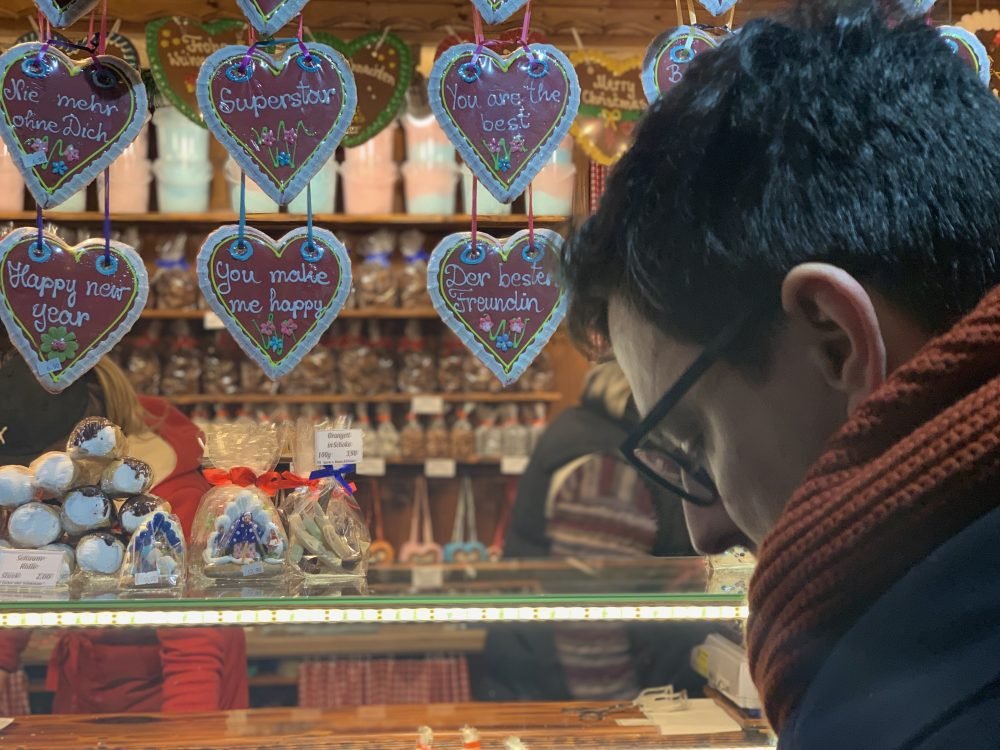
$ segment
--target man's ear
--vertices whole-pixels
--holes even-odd
[[[791,322],[802,330],[813,357],[829,385],[846,395],[850,412],[885,381],[887,369],[887,360],[885,344],[873,301],[862,285],[852,276],[838,267],[822,263],[806,263],[797,266],[788,273],[782,285],[782,305]]]

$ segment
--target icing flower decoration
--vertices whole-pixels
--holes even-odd
[[[37,153],[47,153],[48,147],[48,142],[41,138],[33,138],[30,145],[32,150]]]
[[[64,158],[66,162],[70,163],[74,163],[79,160],[80,156],[80,152],[76,147],[72,145],[68,145],[64,151]]]
[[[269,319],[263,323],[259,326],[260,333],[265,336],[271,336],[276,333],[277,329],[273,320]]]
[[[525,138],[521,135],[517,135],[512,138],[511,144],[511,148],[513,152],[518,152],[522,153],[526,151],[526,145]]]
[[[60,176],[64,175],[68,172],[68,167],[65,161],[60,160],[52,164],[51,168],[54,173]]]
[[[261,131],[259,139],[261,144],[267,146],[272,146],[276,144],[277,140],[275,133],[271,130],[266,128]]]
[[[500,146],[495,138],[492,138],[487,147],[491,154],[498,154],[500,151]]]
[[[506,352],[514,347],[514,343],[506,333],[498,335],[495,342],[498,350],[502,352]]]
[[[525,327],[524,322],[522,318],[518,317],[511,320],[510,323],[510,328],[513,333],[519,333],[523,332]]]
[[[493,323],[491,318],[488,314],[480,318],[479,323],[479,327],[481,331],[487,332],[491,331],[493,327]]]
[[[291,158],[290,154],[286,151],[281,151],[278,154],[277,162],[278,160],[278,166],[286,167],[291,166]]]
[[[61,362],[65,362],[74,358],[79,347],[75,333],[69,332],[66,327],[53,327],[41,336],[42,345],[41,352],[46,355],[50,355],[47,359],[56,359]]]
[[[287,319],[281,323],[280,327],[280,331],[283,335],[288,336],[292,336],[295,332],[299,326],[293,320]]]
[[[281,354],[283,351],[284,341],[279,335],[274,335],[270,337],[268,344],[268,348],[278,354]]]
[[[499,159],[497,163],[498,167],[501,172],[506,172],[510,170],[511,166],[511,162],[509,158],[505,157]]]
[[[283,137],[284,141],[288,144],[292,144],[296,143],[298,133],[294,130],[286,130]]]

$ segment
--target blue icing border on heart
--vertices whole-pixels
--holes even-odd
[[[264,36],[271,36],[302,12],[308,0],[288,0],[274,11],[270,18],[265,18],[253,0],[236,0],[236,4],[247,19],[251,26]]]
[[[961,42],[965,44],[976,60],[978,69],[973,71],[984,85],[989,86],[993,74],[991,68],[989,53],[984,44],[971,32],[962,27],[943,25],[936,29],[943,39],[958,57],[957,43]],[[963,59],[959,58],[963,64],[967,65]]]
[[[485,23],[492,25],[502,23],[509,19],[522,8],[528,4],[529,0],[506,0],[497,8],[493,8],[488,0],[472,0],[472,3],[483,19]]]
[[[471,232],[458,232],[445,236],[432,252],[428,264],[427,287],[434,309],[442,320],[477,358],[486,365],[505,387],[515,383],[545,347],[565,317],[568,307],[568,296],[565,290],[561,290],[559,299],[546,321],[508,369],[494,355],[454,314],[439,290],[439,276],[441,264],[450,251],[461,245],[471,243]],[[477,242],[484,240],[504,249],[512,248],[530,236],[529,230],[520,230],[503,241],[481,231],[477,235]],[[557,232],[545,229],[534,229],[535,241],[546,245],[550,252],[559,252],[564,240]]]
[[[289,373],[319,342],[341,311],[350,293],[353,281],[350,257],[345,245],[329,230],[313,227],[313,241],[321,245],[336,258],[340,269],[339,286],[327,309],[317,322],[295,345],[301,352],[285,358],[277,366],[260,349],[257,343],[251,339],[219,300],[212,286],[209,267],[213,250],[230,240],[235,241],[240,235],[240,227],[236,225],[226,225],[215,230],[208,236],[198,252],[196,264],[199,287],[209,306],[223,322],[227,330],[246,355],[261,368],[270,379],[275,380]],[[276,240],[252,227],[246,227],[243,232],[246,239],[264,247],[255,247],[255,251],[272,252],[270,246],[280,248],[295,240],[308,237],[308,227],[296,228]]]
[[[348,62],[343,55],[327,45],[308,42],[307,49],[332,64],[341,82],[343,105],[333,128],[313,154],[303,163],[282,191],[230,133],[211,105],[211,80],[216,72],[224,67],[224,63],[239,64],[245,56],[248,48],[240,45],[229,45],[210,55],[201,66],[196,85],[196,95],[205,125],[248,176],[273,200],[281,205],[289,203],[301,192],[332,157],[352,122],[357,104],[356,84]],[[277,59],[259,50],[254,50],[254,60],[267,68],[266,75],[273,75],[273,70],[282,71],[297,56],[305,54],[294,44]]]
[[[62,203],[86,187],[125,151],[137,137],[148,120],[149,115],[146,89],[138,72],[120,59],[109,56],[98,56],[97,60],[104,66],[113,68],[127,83],[134,93],[135,117],[116,142],[88,165],[75,174],[55,191],[48,192],[34,171],[34,166],[27,162],[29,155],[24,150],[13,128],[4,117],[0,125],[0,135],[34,199],[44,209],[49,209]],[[37,42],[14,45],[0,56],[0,79],[4,78],[9,68],[20,61],[38,54],[43,45]],[[70,69],[93,66],[93,61],[76,63],[56,48],[49,47],[44,54],[55,56],[62,67]]]
[[[448,49],[434,64],[428,83],[429,102],[435,118],[472,172],[494,197],[502,203],[510,203],[524,192],[568,134],[578,113],[581,93],[578,78],[574,67],[566,55],[553,46],[545,44],[531,44],[530,48],[552,57],[564,72],[569,83],[568,100],[561,120],[531,158],[524,163],[518,176],[508,187],[494,176],[473,145],[453,122],[440,95],[436,94],[441,89],[444,77],[455,62],[462,57],[475,53],[478,48],[477,44],[459,44]],[[527,53],[522,47],[506,57],[485,48],[479,53],[492,59],[495,65],[510,61],[507,69]]]
[[[44,369],[44,360],[39,359],[30,341],[14,319],[14,314],[4,298],[0,303],[0,317],[12,342],[41,385],[51,393],[60,393],[89,371],[130,331],[141,315],[148,299],[149,287],[148,275],[144,263],[139,255],[132,247],[113,240],[110,244],[116,256],[126,261],[132,270],[136,281],[136,302],[103,343],[94,347],[85,355],[70,366],[58,371],[60,376],[57,382]],[[37,239],[37,228],[18,228],[7,234],[0,242],[0,269],[4,265],[11,250],[24,241]],[[67,247],[72,252],[90,244],[92,246],[83,252],[99,255],[104,253],[104,239],[91,239],[74,246],[66,246],[56,237],[46,232],[43,236],[45,241]]]
[[[79,0],[68,7],[60,9],[50,0],[35,0],[35,3],[53,26],[62,28],[72,24],[98,5],[99,0]]]
[[[713,17],[719,16],[729,11],[737,5],[740,0],[698,0],[699,4],[703,6]]]
[[[641,76],[644,93],[649,103],[654,104],[661,96],[656,81],[656,73],[659,59],[666,48],[673,42],[676,37],[683,37],[690,34],[713,45],[713,49],[718,47],[725,39],[716,40],[700,28],[687,25],[682,25],[667,30],[656,37],[647,49],[644,57]],[[686,69],[681,75],[686,74]]]

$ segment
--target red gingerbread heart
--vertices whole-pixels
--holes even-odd
[[[645,95],[652,104],[683,79],[691,62],[699,55],[718,46],[728,36],[729,30],[722,28],[715,28],[708,30],[693,26],[681,26],[668,30],[656,38],[647,51],[643,65],[642,79]]]

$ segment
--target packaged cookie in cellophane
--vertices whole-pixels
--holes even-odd
[[[347,395],[362,395],[369,392],[365,380],[377,370],[378,360],[376,355],[363,337],[363,323],[360,319],[349,320],[345,333],[338,341],[337,365],[341,392]]]
[[[445,458],[452,457],[451,449],[452,445],[450,434],[444,414],[433,416],[424,434],[425,446],[425,457],[430,458]]]
[[[502,384],[487,366],[475,355],[466,350],[463,367],[464,387],[465,392],[488,393],[500,393],[503,389]]]
[[[435,392],[437,384],[437,369],[434,355],[422,333],[420,322],[416,320],[408,320],[404,327],[404,334],[398,343],[399,359],[398,390],[403,393],[418,394]]]
[[[392,420],[392,412],[389,404],[383,403],[377,407],[377,432],[379,444],[379,450],[382,457],[389,459],[399,458],[401,454],[401,435]]]
[[[501,427],[501,456],[518,457],[531,455],[531,429],[520,421],[517,405],[510,404],[502,408],[503,417]]]
[[[153,276],[151,286],[155,294],[157,308],[173,310],[197,309],[199,293],[196,274],[186,258],[187,235],[182,233],[161,242],[157,250],[156,270]]]
[[[392,339],[384,335],[378,320],[370,320],[368,324],[368,342],[374,357],[374,370],[365,374],[365,393],[369,395],[392,393],[396,391],[397,385],[396,356],[396,348]]]
[[[189,559],[189,571],[198,585],[213,583],[234,584],[257,579],[282,579],[292,572],[288,560],[288,541],[270,494],[273,489],[273,469],[279,458],[280,448],[276,425],[249,421],[216,426],[209,437],[206,448],[206,459],[212,468],[205,470],[205,477],[214,486],[203,496],[194,520]]]
[[[431,305],[427,289],[428,255],[425,249],[425,235],[418,230],[412,229],[400,234],[399,247],[404,263],[397,270],[397,285],[399,294],[400,306],[407,309],[416,309],[427,308]]]
[[[186,321],[181,320],[174,323],[172,327],[173,338],[170,342],[167,355],[163,365],[161,380],[161,394],[169,396],[176,395],[195,394],[199,392],[202,372],[201,354],[197,341],[191,333],[191,329]]]
[[[356,428],[362,431],[364,455],[370,458],[378,458],[384,456],[377,430],[370,420],[368,404],[364,403],[360,403],[355,406]]]
[[[543,392],[553,390],[555,377],[551,359],[547,351],[542,351],[530,365],[517,382],[517,388],[522,391],[529,392]]]
[[[438,377],[438,389],[444,393],[456,393],[468,390],[465,380],[465,364],[468,351],[462,342],[452,334],[448,333],[442,338],[437,371]]]
[[[211,336],[203,359],[202,392],[215,395],[232,395],[241,392],[240,362],[244,357],[232,337],[226,331],[219,331]]]
[[[417,415],[411,412],[406,416],[406,422],[400,433],[400,454],[403,459],[410,460],[422,460],[427,457],[426,447],[426,433]]]
[[[293,459],[294,473],[288,471],[281,477],[285,494],[280,506],[288,526],[290,559],[306,576],[308,584],[365,576],[368,566],[368,551],[372,539],[354,495],[357,487],[347,478],[354,466],[316,466],[315,461],[315,443],[317,428],[300,420],[297,426]],[[330,422],[330,429],[350,429],[350,417],[342,416]]]
[[[128,592],[155,592],[157,596],[168,592],[179,596],[184,588],[187,552],[182,526],[178,517],[162,510],[158,510],[143,517],[127,545],[119,574],[119,589]]]
[[[123,364],[123,368],[131,384],[137,393],[143,395],[156,395],[160,393],[162,366],[159,352],[162,345],[162,329],[160,321],[153,321],[145,331],[127,339],[130,347],[129,353]]]
[[[492,408],[480,407],[479,412],[481,421],[475,432],[476,453],[481,457],[495,458],[502,455],[502,430],[496,425],[497,414]]]
[[[387,230],[380,230],[363,238],[358,248],[363,260],[355,269],[354,276],[357,303],[359,308],[395,307],[397,300],[396,281],[391,262],[395,241],[393,233]]]
[[[321,342],[306,354],[295,368],[280,380],[280,391],[285,394],[296,395],[307,395],[337,392],[337,370],[334,353],[326,342]]]
[[[474,404],[466,404],[458,408],[455,419],[451,427],[449,436],[450,442],[450,456],[458,461],[470,459],[476,452],[475,435],[473,427],[469,420],[469,416],[474,408]]]

